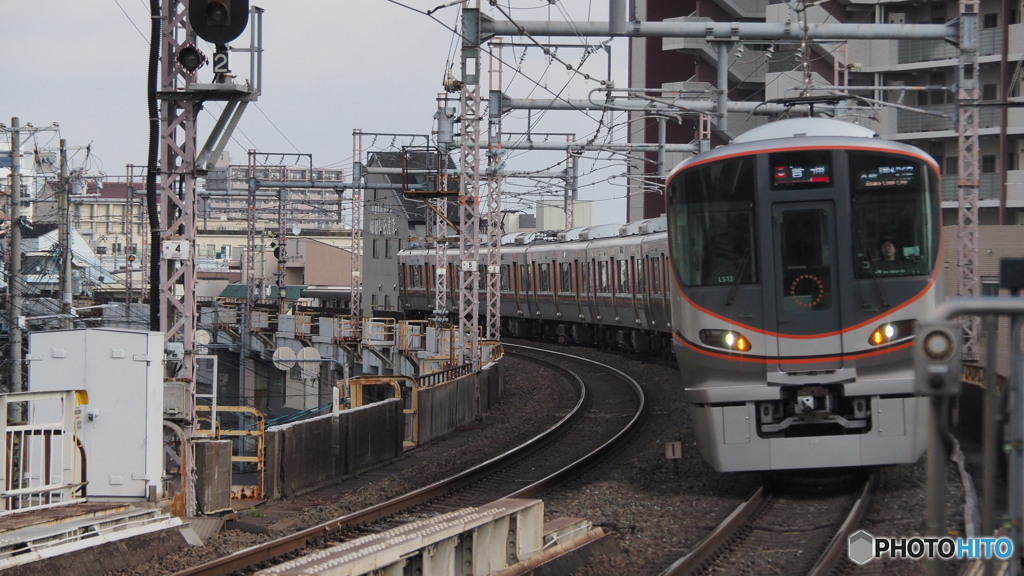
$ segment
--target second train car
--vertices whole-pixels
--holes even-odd
[[[521,236],[501,247],[502,330],[514,336],[541,336],[566,342],[611,344],[640,353],[674,350],[692,415],[696,446],[709,465],[720,471],[761,471],[914,463],[925,450],[926,403],[914,394],[912,354],[916,320],[926,316],[942,293],[937,265],[940,260],[939,174],[935,160],[915,147],[880,139],[866,128],[830,119],[795,119],[775,122],[752,130],[728,145],[688,158],[671,173],[666,184],[667,217],[616,227],[593,227],[544,238]],[[415,249],[401,253],[404,304],[408,312],[432,309],[433,250]],[[454,274],[457,254],[449,255],[448,273]]]

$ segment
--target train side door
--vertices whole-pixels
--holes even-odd
[[[775,279],[771,293],[774,300],[778,336],[779,370],[794,371],[794,364],[780,359],[806,358],[799,369],[828,370],[842,368],[841,346],[840,287],[838,282],[835,207],[831,201],[775,204],[772,211],[775,254]]]

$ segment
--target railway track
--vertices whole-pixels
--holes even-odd
[[[536,498],[553,486],[593,464],[614,447],[641,422],[647,408],[642,389],[636,381],[613,367],[567,354],[522,346],[505,345],[506,353],[524,356],[568,377],[578,391],[577,403],[555,425],[519,446],[463,472],[401,496],[179,572],[174,576],[208,576],[246,573],[306,554],[327,544],[331,545],[369,533],[375,533],[402,524],[470,506],[478,506],[504,497]]]
[[[687,555],[662,572],[662,576],[678,576],[696,574],[806,574],[810,576],[824,576],[832,573],[846,557],[847,538],[859,523],[868,507],[877,482],[877,475],[873,473],[857,482],[856,486],[826,491],[819,489],[800,490],[760,487]]]

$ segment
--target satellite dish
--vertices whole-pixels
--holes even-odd
[[[274,352],[272,357],[273,363],[277,368],[283,371],[287,371],[295,365],[296,354],[291,348],[285,347],[279,347]]]
[[[292,230],[293,235],[297,236],[301,234],[302,229],[301,228],[298,224],[294,224],[291,230]]]
[[[211,341],[211,335],[209,331],[200,329],[195,332],[194,339],[195,344],[199,346],[204,346],[208,345]]]
[[[304,347],[298,352],[297,359],[304,361],[299,363],[303,379],[311,379],[316,377],[320,372],[320,366],[319,361],[321,357],[319,353],[315,348],[309,347]]]

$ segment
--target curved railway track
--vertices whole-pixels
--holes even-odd
[[[873,473],[857,482],[855,487],[839,488],[826,492],[819,490],[795,491],[791,489],[774,489],[761,486],[687,555],[662,572],[662,576],[678,576],[696,574],[806,574],[810,576],[825,576],[832,573],[845,557],[847,538],[860,522],[868,507],[877,482],[877,474]]]
[[[478,506],[504,497],[536,498],[553,486],[596,462],[639,425],[646,412],[646,402],[640,384],[615,368],[590,360],[567,354],[522,346],[506,345],[506,352],[527,357],[569,377],[578,391],[577,404],[556,424],[518,447],[451,477],[401,496],[179,572],[174,576],[207,576],[248,573],[305,554],[326,544],[333,544],[400,524],[471,506]]]

